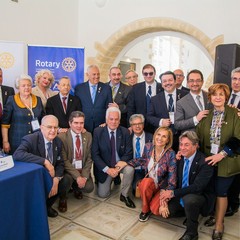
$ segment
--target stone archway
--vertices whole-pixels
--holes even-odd
[[[223,35],[219,35],[213,39],[211,39],[201,31],[192,25],[176,19],[168,18],[145,18],[132,22],[125,26],[120,29],[112,35],[103,43],[96,42],[95,47],[97,51],[96,57],[91,57],[87,58],[87,64],[97,64],[101,70],[101,79],[108,79],[108,72],[114,61],[124,47],[135,39],[146,34],[163,31],[173,31],[183,33],[188,35],[194,38],[199,41],[209,54],[214,61],[214,59],[216,46],[223,43]],[[208,85],[208,79],[205,85]]]

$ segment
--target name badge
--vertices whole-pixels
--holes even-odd
[[[35,118],[31,121],[32,131],[34,132],[40,129],[40,126],[37,118]]]
[[[79,170],[82,169],[82,160],[74,159],[75,167],[75,169]]]
[[[213,154],[217,154],[219,149],[219,146],[216,144],[211,144],[211,153]]]
[[[171,123],[174,124],[174,112],[169,112],[169,115]]]

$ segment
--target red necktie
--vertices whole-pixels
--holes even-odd
[[[79,135],[76,135],[76,145],[75,158],[81,160],[82,158],[81,148],[81,144]]]
[[[64,111],[66,113],[67,108],[66,101],[67,97],[62,97],[62,99]]]

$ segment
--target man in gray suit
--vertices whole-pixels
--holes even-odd
[[[207,92],[206,92],[201,89],[204,83],[203,76],[202,72],[196,69],[194,69],[189,72],[187,76],[187,80],[189,89],[190,89],[190,93],[185,96],[178,101],[177,102],[176,106],[175,119],[175,129],[182,131],[182,132],[188,130],[195,130],[195,126],[204,118],[207,116],[209,107],[207,96]]]

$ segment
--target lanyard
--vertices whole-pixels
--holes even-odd
[[[214,134],[215,140],[217,137],[218,129],[220,128],[220,124],[221,124],[224,112],[222,112],[219,120],[217,124],[216,122],[216,129]]]
[[[30,98],[30,106],[28,106],[21,100],[23,104],[25,105],[25,107],[30,111],[31,114],[33,119],[34,119],[34,113],[32,109],[32,97]],[[20,98],[21,99],[21,98]]]

